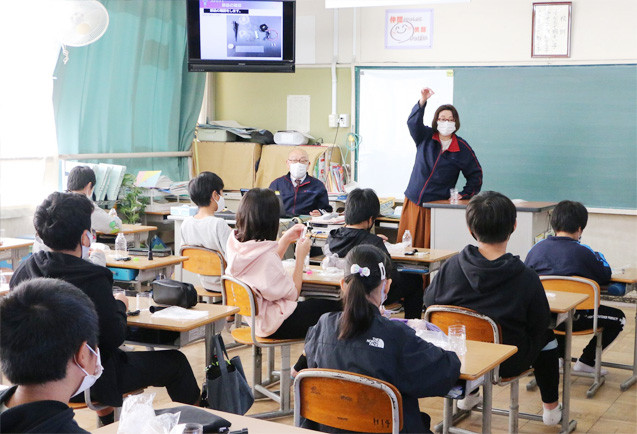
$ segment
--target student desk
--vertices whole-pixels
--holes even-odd
[[[12,238],[0,238],[2,245],[0,245],[0,252],[9,252],[11,256],[11,264],[13,269],[15,270],[20,260],[20,250],[26,249],[30,247],[34,244],[33,240],[22,239]]]
[[[175,346],[179,348],[205,336],[205,345],[206,365],[210,359],[211,349],[209,346],[210,339],[215,335],[218,325],[222,329],[225,324],[227,317],[239,312],[239,307],[203,303],[199,303],[190,309],[194,310],[207,312],[207,316],[199,319],[193,319],[177,320],[165,318],[159,318],[152,314],[147,310],[142,310],[138,316],[129,316],[127,322],[129,326],[135,326],[148,329],[171,331],[180,332],[179,342]],[[153,344],[127,341],[127,343],[135,345],[169,348],[175,348],[171,345]],[[130,306],[137,302],[134,297],[128,297]]]
[[[121,280],[125,282],[133,283],[137,291],[141,291],[141,283],[146,281],[153,280],[159,275],[162,274],[168,278],[172,275],[175,265],[180,264],[189,258],[182,256],[176,256],[172,255],[164,257],[156,257],[152,260],[148,260],[146,256],[131,256],[131,261],[116,261],[114,252],[106,255],[106,267],[137,270],[139,272],[133,281]]]
[[[466,226],[465,210],[468,200],[462,200],[457,204],[452,204],[447,200],[440,200],[431,202],[423,203],[422,207],[431,209],[431,248],[440,248],[462,250],[466,245],[476,243]],[[515,255],[519,255],[523,262],[530,248],[535,244],[537,236],[543,236],[550,227],[550,212],[556,204],[551,202],[525,202],[515,203],[517,210],[517,227],[511,236],[508,244],[507,251]]]
[[[311,297],[315,298],[319,297],[332,298],[340,298],[340,282],[344,275],[345,274],[328,274],[324,273],[320,266],[310,266],[312,273],[303,272],[302,288],[300,296],[305,297]]]
[[[132,234],[134,237],[134,247],[140,247],[142,234],[146,234],[146,237],[148,237],[148,233],[157,230],[157,226],[150,226],[127,224],[123,224],[121,230],[117,233],[109,233],[97,232],[98,235],[103,236],[116,237],[120,233],[127,235]]]
[[[614,296],[608,295],[602,295],[602,299],[608,299],[625,303],[634,303],[636,308],[635,317],[636,332],[635,333],[633,355],[633,364],[631,365],[608,362],[602,361],[602,365],[605,366],[632,371],[632,375],[620,385],[620,390],[624,391],[628,389],[637,382],[637,297]],[[626,283],[626,294],[633,290],[637,289],[637,268],[626,268],[623,272],[612,275],[611,282]]]
[[[204,410],[228,420],[231,423],[230,432],[239,432],[245,428],[249,434],[263,434],[267,433],[288,434],[311,434],[316,432],[293,426],[261,419],[254,418],[247,416],[243,416],[212,409],[196,407],[198,409]],[[97,434],[117,434],[119,421],[114,423],[97,429],[91,432]],[[185,404],[177,403],[172,403],[159,406],[159,408],[167,408],[177,406],[182,406]]]
[[[459,253],[456,251],[451,250],[431,249],[418,248],[416,249],[407,249],[407,251],[416,250],[416,254],[407,256],[403,253],[392,254],[391,258],[395,265],[396,266],[402,266],[406,268],[422,269],[422,274],[429,274],[434,271],[438,270],[445,261]],[[402,271],[406,273],[410,271]]]

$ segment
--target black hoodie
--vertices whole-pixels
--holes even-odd
[[[63,403],[58,401],[45,400],[19,405],[8,409],[0,414],[0,431],[4,433],[86,433],[88,432],[79,427],[74,420],[74,414],[73,410]],[[0,393],[0,403],[4,404],[9,400],[18,386],[14,386],[1,392]]]
[[[519,258],[508,253],[495,260],[491,261],[483,257],[476,246],[468,245],[457,255],[448,260],[442,267],[426,290],[425,297],[425,305],[453,305],[469,308],[488,316],[498,323],[502,330],[502,343],[518,346],[518,352],[501,365],[500,374],[505,377],[514,376],[529,368],[547,341],[547,332],[551,317],[547,297],[537,274],[521,262]]]
[[[330,231],[327,242],[331,253],[335,253],[338,254],[339,258],[344,258],[351,249],[358,245],[368,244],[379,248],[389,256],[387,249],[382,238],[363,229],[359,229],[342,227]]]
[[[96,265],[77,257],[63,253],[40,251],[21,263],[12,278],[10,283],[11,289],[26,280],[39,277],[58,278],[74,285],[84,292],[94,303],[98,315],[99,325],[99,345],[104,372],[91,389],[92,397],[105,404],[116,406],[121,406],[122,395],[117,391],[117,364],[119,359],[126,359],[125,353],[117,348],[125,341],[127,329],[126,307],[123,302],[114,299],[112,291],[113,281],[113,274],[108,268]]]

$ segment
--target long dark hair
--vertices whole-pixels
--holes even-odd
[[[236,226],[237,230],[236,237],[238,241],[243,242],[252,240],[261,241],[269,240],[274,241],[278,236],[280,208],[279,201],[275,194],[272,190],[268,189],[255,188],[248,191],[241,199],[236,215]]]
[[[382,263],[385,269],[385,279],[391,275],[391,262],[388,256],[380,249],[371,245],[359,245],[350,250],[346,257],[347,268],[346,273],[350,271],[352,265],[356,263],[360,268],[369,268],[369,276],[364,276],[357,272],[346,275],[344,279],[346,287],[343,296],[343,312],[340,322],[339,339],[349,339],[369,330],[377,308],[366,297],[381,284],[381,270],[378,263]]]

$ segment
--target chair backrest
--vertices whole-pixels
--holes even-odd
[[[207,276],[222,276],[225,272],[225,261],[222,254],[220,252],[202,247],[185,245],[180,248],[180,256],[186,256],[189,258],[182,265],[182,269],[197,274]]]
[[[318,423],[339,429],[357,432],[378,433],[398,433],[403,426],[402,397],[397,388],[390,383],[370,377],[343,371],[327,369],[305,369],[298,374],[294,381],[295,395],[294,418],[296,426],[300,426],[302,417]]]
[[[250,286],[243,282],[228,275],[221,276],[222,286],[222,304],[230,306],[235,306],[240,309],[238,314],[245,317],[251,317],[254,321],[254,317],[258,314],[258,306],[255,299],[254,294]]]
[[[425,320],[430,322],[439,327],[442,331],[446,333],[450,325],[460,324],[465,325],[466,329],[467,339],[472,340],[493,343],[501,343],[501,330],[499,325],[489,317],[481,314],[471,309],[463,307],[444,305],[433,305],[428,307],[425,313]]]
[[[552,291],[578,293],[590,295],[587,299],[577,305],[577,309],[581,310],[594,309],[593,329],[597,330],[598,307],[600,303],[600,288],[597,282],[587,278],[576,276],[552,276],[544,275],[539,277],[546,292],[547,291]]]

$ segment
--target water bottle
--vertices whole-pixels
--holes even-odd
[[[123,233],[120,232],[117,236],[115,242],[115,254],[116,258],[123,258],[128,256],[127,253],[127,242],[125,237]]]
[[[115,208],[111,208],[108,214],[109,214],[110,217],[117,217],[117,212]]]
[[[406,230],[402,238],[402,243],[405,247],[406,249],[411,248],[412,248],[412,238],[411,234],[409,230]]]
[[[305,257],[304,262],[304,271],[306,271],[306,272],[310,270],[310,259],[309,254]]]

